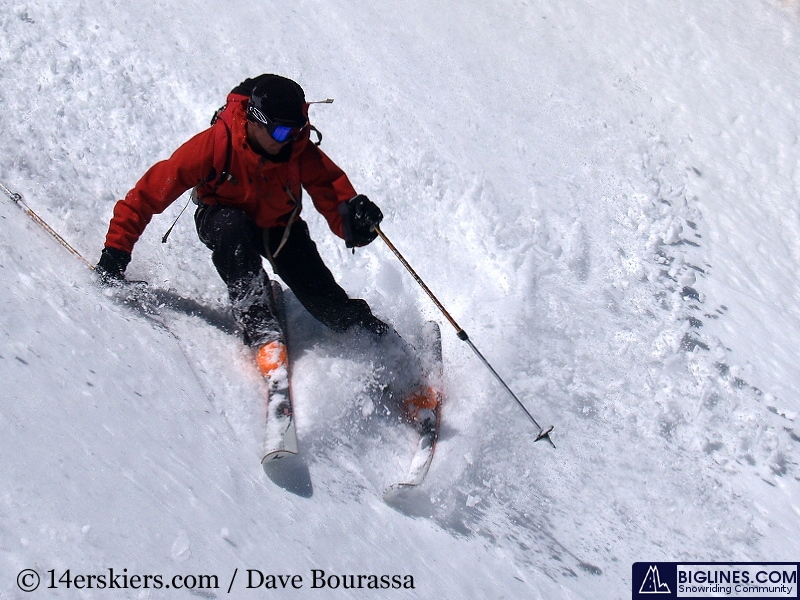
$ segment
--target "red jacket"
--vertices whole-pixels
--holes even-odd
[[[299,174],[299,182],[311,197],[316,208],[327,220],[332,231],[343,238],[341,217],[338,211],[339,204],[352,198],[356,193],[346,174],[309,140],[308,128],[293,142],[289,162],[273,162],[256,153],[247,142],[245,103],[236,107],[232,120],[230,173],[235,181],[226,181],[215,190],[213,185],[204,181],[212,171],[214,143],[213,127],[201,132],[179,147],[169,159],[157,163],[149,169],[125,198],[116,203],[105,242],[106,246],[130,252],[154,214],[160,214],[184,192],[198,185],[198,194],[205,204],[217,204],[240,208],[262,228],[286,225],[295,205],[286,188],[292,168]],[[302,192],[298,185],[292,194],[299,199]]]

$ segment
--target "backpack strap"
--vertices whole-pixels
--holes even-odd
[[[249,96],[232,92],[227,96],[226,103],[216,111],[210,122],[214,139],[213,146],[212,168],[207,177],[202,180],[201,184],[212,184],[212,190],[209,195],[213,195],[221,185],[227,181],[238,183],[230,173],[232,149],[232,139],[233,113],[236,105],[247,100]],[[191,199],[196,204],[200,204],[202,199],[199,195],[197,186],[192,190]]]
[[[269,247],[268,230],[264,229],[264,245],[267,250],[269,259],[272,264],[274,257],[277,257],[287,241],[291,231],[292,226],[298,217],[302,207],[302,190],[300,178],[300,174],[299,161],[290,161],[288,168],[288,173],[285,191],[294,202],[295,206],[289,218],[281,240],[275,252],[271,253]]]
[[[237,182],[230,173],[231,151],[231,144],[232,116],[236,105],[248,100],[248,96],[232,92],[227,97],[226,104],[217,111],[211,121],[211,125],[214,129],[214,144],[212,169],[205,181],[207,183],[214,182],[214,191],[223,183],[227,181]]]

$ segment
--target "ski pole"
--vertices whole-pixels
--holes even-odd
[[[46,231],[70,252],[76,256],[91,269],[94,270],[95,267],[88,261],[53,229],[26,204],[20,194],[10,190],[0,182],[0,189],[13,201],[33,220]]]
[[[434,303],[454,328],[459,339],[466,342],[481,361],[511,397],[516,402],[539,431],[535,441],[546,439],[555,449],[555,445],[550,436],[553,426],[543,429],[525,406],[473,343],[466,332],[458,324],[394,245],[376,224],[373,229],[399,260]]]

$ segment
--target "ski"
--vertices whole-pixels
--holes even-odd
[[[296,428],[290,378],[290,372],[287,347],[285,307],[282,288],[277,282],[271,281],[271,296],[273,307],[281,327],[280,338],[262,346],[257,351],[256,362],[268,385],[266,420],[266,426],[262,464],[265,469],[273,461],[296,455],[298,451]]]
[[[443,394],[443,369],[441,335],[438,324],[433,321],[426,323],[423,333],[423,341],[420,350],[421,361],[427,373],[427,380],[419,390],[415,390],[407,401],[414,402],[420,395],[435,401],[435,408],[429,410],[413,423],[420,436],[416,444],[407,473],[403,479],[386,487],[383,496],[385,501],[390,502],[397,499],[406,491],[419,486],[424,480],[432,463],[439,435]]]

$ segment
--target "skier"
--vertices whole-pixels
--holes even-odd
[[[215,145],[220,143],[213,126],[182,144],[169,159],[154,164],[124,198],[116,203],[96,272],[103,284],[123,283],[134,246],[154,214],[159,214],[190,188],[196,205],[195,222],[199,238],[212,251],[212,261],[227,287],[234,317],[246,344],[256,350],[258,363],[265,376],[285,354],[277,317],[271,309],[268,277],[261,262],[263,256],[310,314],[333,331],[362,330],[378,339],[400,337],[384,322],[374,316],[365,300],[349,298],[321,259],[304,220],[300,217],[302,188],[308,192],[316,209],[325,217],[331,230],[351,248],[367,245],[378,236],[373,228],[384,218],[379,208],[363,194],[358,194],[344,172],[311,141],[304,90],[296,82],[278,75],[266,74],[243,82],[232,91],[245,99],[234,104],[230,122],[228,154],[224,173],[216,166]],[[405,407],[408,419],[428,418],[436,400],[416,394],[412,403]]]

